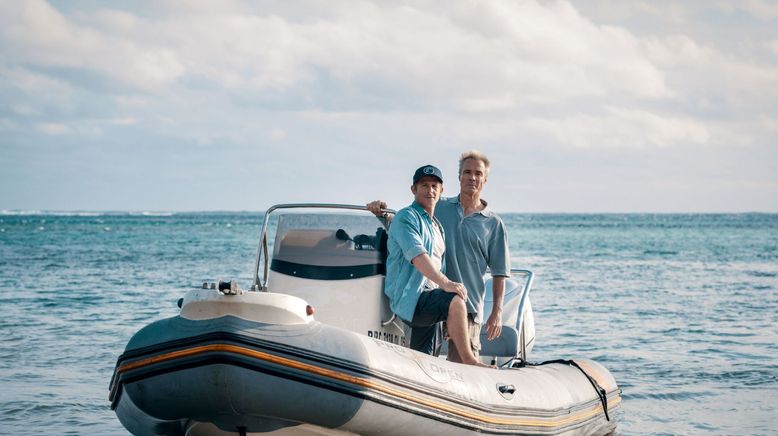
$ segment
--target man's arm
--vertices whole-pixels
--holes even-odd
[[[500,335],[502,328],[502,312],[504,296],[506,276],[510,276],[510,261],[508,236],[503,221],[498,218],[497,223],[489,243],[487,264],[492,272],[492,282],[493,304],[492,311],[486,323],[487,339],[492,340]]]
[[[451,281],[435,267],[427,253],[423,253],[413,258],[411,262],[417,270],[422,273],[422,275],[438,284],[444,291],[457,294],[460,297],[465,301],[467,301],[467,291],[464,285],[460,283]]]
[[[502,326],[502,313],[505,285],[505,276],[492,277],[492,284],[493,304],[491,312],[487,320],[485,325],[488,336],[487,337],[488,340],[492,340],[496,338],[501,334]]]

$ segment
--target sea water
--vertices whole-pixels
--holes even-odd
[[[537,274],[532,296],[538,338],[530,361],[577,357],[594,358],[612,371],[624,392],[618,434],[778,434],[778,214],[689,215],[613,214],[502,214],[509,232],[513,268],[528,268]],[[102,435],[126,434],[108,403],[108,385],[118,356],[133,333],[151,321],[177,314],[176,300],[205,281],[235,279],[246,289],[251,283],[262,213],[177,213],[173,214],[89,213],[6,213],[0,214],[0,434],[79,434]]]

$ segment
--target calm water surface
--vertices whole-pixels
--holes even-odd
[[[613,371],[624,393],[619,432],[624,435],[657,434],[778,434],[778,248],[778,214],[697,215],[586,215],[502,214],[509,229],[514,267],[531,269],[538,275],[533,295],[538,337],[532,359],[538,361],[563,357],[591,357]],[[177,313],[176,301],[188,290],[207,280],[236,279],[246,288],[250,284],[261,217],[259,213],[112,214],[0,214],[0,434],[127,434],[107,403],[108,385],[116,360],[130,336],[145,324]]]

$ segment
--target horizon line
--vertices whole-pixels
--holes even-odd
[[[0,216],[49,215],[75,216],[123,215],[156,216],[168,216],[176,214],[226,214],[230,213],[251,214],[265,214],[268,209],[254,210],[229,210],[225,209],[211,210],[156,210],[152,209],[132,210],[113,210],[81,209],[67,210],[45,209],[0,209]],[[737,215],[760,214],[778,214],[778,211],[757,211],[752,211],[494,211],[499,214],[544,214],[567,215],[618,215],[641,214],[664,215]]]

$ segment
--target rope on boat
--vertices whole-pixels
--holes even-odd
[[[581,372],[589,381],[595,390],[602,404],[603,410],[607,421],[610,421],[607,402],[607,394],[604,388],[601,387],[598,382],[573,360],[561,359],[546,361],[536,365],[537,366],[556,363],[569,365],[574,367],[581,371]]]

